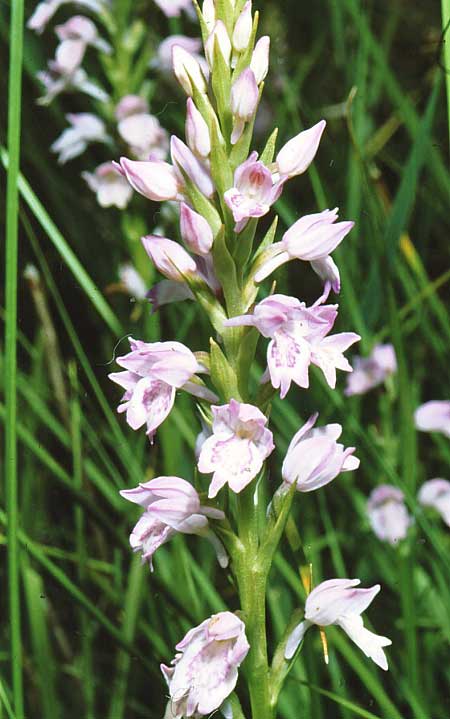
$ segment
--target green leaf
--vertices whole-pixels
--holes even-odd
[[[240,56],[232,77],[232,83],[236,80],[244,69],[249,66],[254,49],[259,20],[259,14],[257,10],[254,15],[252,31],[247,47],[243,53]]]
[[[221,231],[218,233],[213,245],[213,249],[214,269],[223,289],[227,308],[228,316],[232,317],[240,314],[241,305],[240,304],[240,290],[235,263],[231,254],[226,244],[224,228],[222,227]]]
[[[186,193],[194,209],[206,219],[212,230],[214,237],[219,233],[222,226],[222,221],[218,212],[212,202],[209,201],[192,181],[181,166],[178,166],[183,176]]]
[[[278,128],[275,128],[268,139],[259,159],[266,165],[272,163],[275,152],[276,143],[278,134]]]
[[[216,102],[218,115],[220,119],[221,130],[227,144],[229,143],[232,129],[232,117],[230,101],[231,87],[231,82],[230,69],[225,60],[220,49],[219,43],[216,36],[214,43],[213,54],[213,66],[211,78],[211,82]]]
[[[223,398],[227,401],[233,398],[237,400],[241,399],[238,387],[236,372],[233,369],[219,346],[211,337],[210,340],[211,372],[211,379],[214,386],[220,393]]]

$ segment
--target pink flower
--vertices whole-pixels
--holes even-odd
[[[96,193],[98,203],[102,207],[116,206],[120,209],[124,209],[128,204],[132,196],[132,189],[125,178],[117,172],[116,168],[113,163],[108,162],[102,164],[95,169],[94,173],[83,172],[82,176],[89,186],[92,191]]]
[[[444,479],[437,478],[425,482],[420,489],[418,496],[419,503],[425,506],[434,508],[441,516],[446,525],[450,527],[450,482]]]
[[[226,517],[223,512],[217,509],[201,505],[199,495],[191,484],[182,479],[172,476],[163,476],[141,484],[133,489],[120,491],[121,496],[131,502],[142,506],[145,511],[134,528],[130,536],[130,545],[135,552],[141,552],[143,561],[148,561],[153,571],[152,563],[153,555],[157,549],[168,541],[178,532],[188,534],[198,534],[211,540],[212,534],[209,528],[208,517],[217,520],[222,520]],[[228,561],[223,546],[219,559],[221,566],[227,567]],[[218,540],[214,538],[213,544],[218,548]]]
[[[191,97],[187,98],[187,107],[185,131],[187,142],[192,152],[201,158],[206,158],[210,155],[211,149],[211,141],[208,127],[206,122],[196,107]]]
[[[314,159],[318,149],[321,137],[326,126],[326,122],[322,120],[311,128],[300,133],[285,144],[276,157],[276,162],[280,176],[291,178],[304,173]]]
[[[87,45],[91,45],[105,54],[111,54],[112,48],[103,38],[99,37],[98,31],[96,25],[89,18],[79,15],[72,17],[63,24],[55,27],[55,31],[57,36],[60,41],[73,40],[78,40],[83,42]]]
[[[280,196],[282,189],[282,183],[278,182],[274,183],[270,170],[261,162],[257,160],[258,154],[253,151],[249,158],[236,169],[234,176],[234,187],[224,193],[225,200],[239,226],[238,232],[242,228],[241,224],[251,217],[261,217],[268,213],[272,205]]]
[[[415,425],[418,430],[426,432],[440,432],[450,438],[450,400],[442,401],[430,401],[420,406],[415,413]]]
[[[349,221],[336,223],[338,212],[337,208],[332,211],[328,210],[300,218],[284,235],[281,241],[272,245],[264,254],[262,262],[255,275],[255,281],[259,283],[269,276],[273,271],[286,262],[296,259],[311,262],[313,269],[326,281],[339,290],[340,285],[339,276],[336,266],[329,264],[329,255],[338,246],[353,227],[354,223]]]
[[[160,161],[166,158],[168,150],[168,135],[165,129],[162,128],[157,118],[147,113],[135,113],[127,116],[120,120],[118,124],[118,132],[122,139],[129,145],[131,153],[138,159],[145,160]]]
[[[171,136],[170,146],[172,162],[176,172],[178,173],[180,185],[183,181],[182,170],[204,195],[209,198],[213,196],[215,189],[209,170],[193,153],[185,143],[175,136]]]
[[[229,404],[222,406],[212,406],[213,415],[212,434],[202,445],[198,463],[199,471],[205,473],[214,473],[209,489],[209,498],[215,497],[221,488],[227,483],[234,492],[238,493],[244,489],[260,471],[265,460],[274,449],[272,432],[266,428],[267,419],[261,411],[252,405],[241,403],[232,399]]]
[[[192,0],[154,0],[157,5],[163,12],[167,17],[179,17],[182,10],[189,11],[192,7]]]
[[[185,387],[197,371],[204,371],[199,366],[193,353],[179,342],[165,342],[147,343],[130,338],[131,353],[117,359],[117,363],[127,371],[109,374],[110,379],[126,390],[118,409],[119,413],[126,412],[127,422],[131,428],[136,430],[146,424],[147,434],[151,440],[160,424],[167,418],[174,404],[176,389]],[[190,382],[187,390],[193,392]]]
[[[373,490],[368,500],[367,507],[367,512],[371,526],[375,534],[380,540],[389,542],[391,545],[395,545],[407,536],[408,529],[412,523],[412,519],[409,515],[404,502],[404,495],[401,490],[391,485],[383,485],[379,486]]]
[[[208,255],[212,249],[213,243],[213,233],[208,223],[204,217],[190,208],[187,204],[181,202],[180,211],[180,230],[183,241],[190,250],[198,255]]]
[[[148,103],[145,99],[138,95],[130,94],[122,97],[115,107],[115,116],[118,122],[133,115],[138,115],[148,113],[149,109]]]
[[[353,361],[353,372],[348,379],[345,394],[348,396],[364,394],[383,383],[390,376],[396,372],[397,367],[395,351],[392,344],[384,344],[375,346],[370,356],[366,358],[359,357],[355,357]]]
[[[321,583],[308,595],[305,606],[305,620],[294,629],[287,642],[285,653],[286,659],[292,659],[308,628],[314,624],[321,627],[336,625],[342,628],[352,641],[383,670],[389,669],[383,648],[392,644],[388,638],[372,633],[364,627],[361,615],[368,607],[380,590],[380,584],[367,589],[355,589],[360,583],[360,579],[333,579]]]
[[[301,492],[310,492],[325,486],[338,476],[341,472],[354,471],[359,467],[360,460],[353,456],[355,448],[346,448],[337,442],[342,432],[342,427],[338,424],[330,424],[323,427],[313,428],[319,415],[314,413],[293,438],[290,444],[282,466],[282,476],[285,483],[289,485],[296,483],[297,490]]]
[[[185,250],[178,243],[166,238],[161,237],[154,235],[150,235],[142,238],[144,248],[159,272],[169,279],[178,282],[184,282],[186,277],[190,277],[194,278],[197,274],[197,267],[195,262]]]
[[[274,295],[259,303],[254,309],[253,315],[246,315],[229,319],[224,324],[230,326],[253,325],[265,336],[270,338],[267,354],[268,370],[273,387],[280,388],[280,395],[283,399],[289,390],[292,381],[302,388],[309,388],[309,366],[314,363],[322,370],[330,387],[334,388],[336,383],[336,369],[352,372],[352,368],[342,353],[352,344],[361,338],[354,333],[342,333],[326,337],[332,328],[337,315],[337,305],[322,305],[323,297],[313,306],[308,308],[296,298],[282,295]]]
[[[51,146],[51,151],[59,154],[58,163],[63,164],[81,154],[86,150],[89,143],[94,142],[98,142],[107,143],[110,139],[107,134],[105,125],[103,121],[95,115],[88,113],[80,113],[76,114],[67,114],[66,117],[69,122],[71,127],[64,130],[63,132]]]
[[[254,73],[250,68],[246,68],[239,76],[237,80],[233,83],[231,90],[231,108],[233,115],[233,131],[231,137],[231,143],[236,144],[244,131],[245,123],[249,122],[255,115],[258,103],[259,93]]]
[[[216,711],[235,688],[238,676],[238,668],[248,653],[249,646],[245,633],[245,624],[235,615],[227,611],[215,615],[189,631],[181,642],[176,646],[177,654],[170,667],[161,664],[161,669],[168,684],[170,696],[170,718],[177,719],[210,715]]]
[[[180,193],[182,188],[179,177],[174,168],[168,163],[161,161],[133,161],[121,156],[119,165],[116,165],[117,169],[122,173],[134,190],[151,200],[158,202],[163,201],[180,199]]]

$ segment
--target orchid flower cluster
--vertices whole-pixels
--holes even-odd
[[[168,134],[155,115],[151,114],[148,99],[149,88],[147,74],[148,67],[167,75],[170,65],[171,49],[175,41],[193,52],[200,50],[200,39],[179,35],[165,39],[151,56],[147,53],[145,25],[136,18],[117,18],[110,0],[43,0],[36,7],[28,22],[28,28],[41,35],[61,6],[75,4],[83,14],[76,14],[54,28],[58,41],[54,58],[49,61],[47,69],[36,75],[46,90],[37,103],[48,106],[60,93],[80,93],[88,97],[92,107],[87,112],[73,112],[66,115],[68,126],[50,147],[58,156],[58,163],[64,164],[85,152],[90,143],[99,143],[107,146],[106,155],[125,150],[135,158],[142,160],[165,160],[168,150]],[[129,204],[133,193],[128,183],[115,170],[111,161],[105,161],[91,172],[84,171],[82,176],[102,207],[114,206],[123,209]],[[167,17],[177,17],[183,9],[190,14],[194,13],[191,0],[154,1]],[[92,52],[97,53],[103,80],[92,79],[83,66]],[[125,74],[124,68],[131,70],[134,65],[137,69],[133,78]],[[133,59],[132,64],[124,53]]]
[[[310,628],[338,625],[379,668],[388,669],[384,649],[391,641],[364,628],[362,616],[381,588],[359,588],[359,579],[331,578],[317,585],[307,596],[303,612],[295,612],[278,647],[269,651],[266,624],[266,588],[272,562],[281,540],[296,494],[316,491],[359,466],[354,449],[340,442],[343,429],[338,423],[319,425],[317,412],[307,419],[293,436],[281,467],[281,478],[268,506],[263,505],[261,486],[267,482],[267,462],[276,448],[270,424],[270,403],[275,394],[285,399],[293,383],[305,391],[314,379],[310,367],[317,367],[330,387],[335,389],[338,371],[353,371],[344,353],[361,338],[353,332],[332,332],[338,316],[338,304],[327,302],[331,292],[340,292],[339,270],[331,255],[353,227],[352,221],[339,220],[338,209],[325,209],[301,217],[276,241],[277,217],[263,236],[258,231],[260,219],[268,214],[290,180],[304,173],[315,158],[326,123],[322,121],[296,135],[276,152],[276,130],[260,154],[252,148],[253,126],[269,65],[270,37],[257,38],[258,13],[253,14],[251,0],[206,0],[197,8],[206,58],[176,43],[172,45],[173,71],[186,95],[185,139],[170,137],[170,163],[162,157],[122,157],[115,165],[119,179],[153,202],[173,201],[179,205],[180,238],[147,235],[141,239],[149,258],[164,279],[151,289],[155,306],[190,299],[206,314],[212,329],[209,352],[173,341],[151,342],[130,338],[130,351],[116,361],[123,370],[109,375],[124,391],[119,407],[133,431],[144,428],[152,444],[159,426],[169,416],[179,391],[195,396],[203,429],[197,440],[195,461],[199,478],[194,485],[185,477],[155,477],[121,494],[144,510],[130,536],[131,546],[153,570],[154,554],[177,533],[201,536],[214,545],[220,567],[229,570],[235,582],[238,610],[219,612],[189,631],[177,646],[172,665],[161,667],[169,691],[165,719],[207,716],[219,709],[226,718],[274,719],[280,690]],[[310,306],[298,298],[268,291],[264,283],[283,263],[297,260],[309,263],[321,282],[318,299]],[[267,367],[256,384],[256,351],[261,337],[265,340]],[[248,688],[249,702],[242,687],[235,692],[239,672]]]
[[[404,493],[401,489],[389,484],[381,484],[372,491],[367,501],[367,513],[370,525],[377,538],[394,546],[407,538],[409,528],[414,524],[414,519],[409,513],[406,505]],[[415,426],[418,431],[443,433],[448,439],[450,436],[450,401],[440,400],[432,400],[418,407],[414,415]],[[424,482],[421,486],[417,495],[417,504],[425,508],[430,508],[439,514],[446,525],[450,528],[450,481],[442,478],[435,478]]]

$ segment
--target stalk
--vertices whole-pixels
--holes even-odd
[[[16,387],[17,365],[17,275],[18,253],[18,180],[20,157],[21,87],[23,41],[23,0],[15,0],[11,7],[11,32],[9,80],[8,143],[9,161],[6,206],[6,278],[5,301],[6,316],[5,329],[5,474],[8,523],[7,537],[8,546],[9,614],[10,625],[11,663],[14,708],[16,719],[24,719],[24,700],[23,689],[21,631],[18,523],[18,482],[17,459],[17,402]]]

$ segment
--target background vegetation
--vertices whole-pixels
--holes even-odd
[[[325,116],[330,124],[309,177],[292,182],[277,206],[283,227],[304,213],[339,204],[342,217],[356,219],[357,226],[335,255],[342,273],[340,329],[359,331],[364,354],[380,339],[394,342],[400,369],[387,390],[379,389],[360,399],[329,391],[317,373],[307,395],[295,387],[284,402],[274,402],[273,422],[279,438],[277,454],[272,458],[272,479],[276,487],[283,450],[303,419],[318,408],[322,418],[343,424],[345,446],[355,445],[362,464],[358,472],[340,477],[328,490],[301,496],[270,582],[269,606],[272,637],[280,636],[290,612],[303,594],[298,569],[311,561],[316,582],[332,576],[360,577],[365,586],[380,582],[384,591],[368,614],[378,632],[392,638],[389,674],[380,673],[339,631],[329,631],[330,665],[324,666],[318,635],[310,636],[282,697],[281,719],[337,718],[440,719],[450,718],[450,533],[438,516],[426,513],[416,504],[416,490],[427,478],[449,476],[450,444],[443,436],[416,435],[412,411],[424,400],[449,398],[449,212],[448,123],[443,23],[438,2],[411,0],[260,0],[262,31],[272,35],[271,70],[259,122],[261,142],[273,122],[284,140]],[[209,329],[199,322],[194,303],[175,304],[155,315],[112,290],[119,262],[129,257],[123,229],[138,242],[141,229],[150,232],[158,221],[159,207],[136,196],[128,213],[100,209],[79,174],[103,159],[96,146],[62,169],[48,149],[63,128],[65,111],[74,111],[74,100],[64,95],[48,109],[35,106],[39,88],[34,76],[50,55],[49,43],[25,31],[21,149],[19,283],[18,456],[21,633],[26,717],[89,717],[117,719],[161,718],[166,690],[157,665],[172,658],[173,648],[188,627],[225,606],[236,609],[236,598],[227,574],[218,570],[208,544],[179,537],[158,552],[153,575],[130,552],[127,538],[135,516],[117,490],[159,473],[193,477],[193,447],[199,426],[193,401],[182,395],[151,450],[142,433],[133,433],[116,415],[117,391],[106,378],[119,342],[127,334],[146,339],[189,339],[196,349],[206,349]],[[364,510],[368,493],[381,481],[399,485],[416,520],[407,540],[394,549],[372,535]],[[0,643],[0,717],[12,717],[10,630],[7,607],[5,492],[0,495],[1,616]],[[153,99],[152,110],[168,130],[179,131],[184,105],[182,93],[167,82]],[[281,275],[280,290],[312,300],[318,295],[318,280],[291,262]],[[180,29],[196,35],[193,22],[169,23],[150,0],[138,2],[154,41]],[[1,4],[1,57],[7,54],[9,3]],[[28,262],[39,267],[40,279],[27,280],[22,273]],[[5,101],[0,126],[2,147],[6,145]],[[0,423],[5,421],[5,404],[0,393]],[[0,318],[4,319],[5,296],[0,293]],[[153,282],[151,267],[145,267],[147,282]],[[0,342],[0,364],[8,361]],[[6,72],[0,80],[6,98]],[[27,18],[35,5],[26,3]]]

